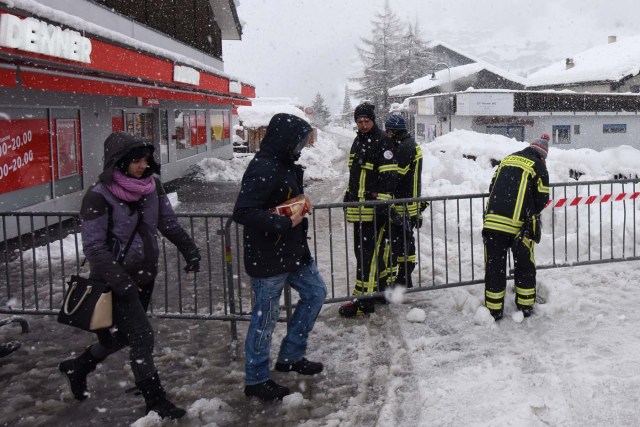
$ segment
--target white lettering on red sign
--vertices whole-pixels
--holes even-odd
[[[200,72],[190,67],[185,66],[175,65],[174,68],[174,78],[173,78],[175,82],[185,83],[193,85],[198,86],[200,82]]]
[[[234,93],[242,94],[242,87],[240,82],[236,81],[230,81],[229,84],[229,92]]]
[[[0,138],[0,180],[6,179],[10,179],[10,175],[17,172],[22,168],[27,166],[34,159],[33,150],[28,150],[24,151],[24,147],[32,141],[32,131],[27,131],[21,135],[13,136],[7,135]]]
[[[82,36],[79,32],[49,24],[31,17],[23,19],[9,14],[0,14],[0,46],[27,51],[85,63],[91,63],[90,55],[92,50],[91,40]]]

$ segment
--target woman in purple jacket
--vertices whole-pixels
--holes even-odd
[[[200,254],[193,241],[180,225],[159,180],[151,175],[161,172],[153,157],[154,147],[140,138],[123,132],[115,132],[105,140],[104,169],[97,182],[87,192],[82,201],[81,213],[83,249],[91,268],[91,278],[107,282],[113,291],[113,313],[115,332],[105,329],[97,332],[99,341],[88,348],[78,357],[60,362],[59,369],[67,378],[74,396],[78,401],[88,397],[86,377],[109,355],[125,347],[130,346],[130,362],[137,386],[145,398],[146,412],[155,411],[163,418],[181,418],[186,412],[167,400],[153,361],[154,333],[146,314],[151,298],[158,267],[159,250],[157,240],[158,230],[176,245],[187,262],[185,272],[199,271]]]

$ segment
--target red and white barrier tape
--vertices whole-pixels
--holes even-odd
[[[584,196],[580,196],[572,198],[562,198],[554,200],[550,200],[545,207],[559,208],[569,206],[590,205],[600,203],[606,203],[618,201],[640,199],[640,192],[635,192],[631,193],[620,193],[615,195],[611,194],[598,195]]]

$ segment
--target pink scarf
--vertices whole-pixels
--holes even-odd
[[[118,170],[114,168],[113,175],[113,179],[112,183],[107,185],[108,190],[119,199],[128,202],[132,202],[140,200],[144,196],[154,191],[156,187],[155,179],[151,176],[139,179],[128,177]]]

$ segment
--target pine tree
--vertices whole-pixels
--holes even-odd
[[[328,124],[330,119],[331,115],[325,103],[324,99],[320,93],[317,93],[313,101],[312,107],[314,111],[311,117],[311,123],[318,127],[322,128]]]
[[[372,21],[373,30],[369,39],[362,38],[363,47],[358,47],[358,52],[363,65],[363,76],[352,79],[361,86],[354,91],[354,95],[362,101],[366,100],[374,104],[380,117],[384,116],[389,109],[388,89],[400,83],[397,68],[397,62],[401,48],[401,40],[402,34],[400,20],[391,9],[387,0],[382,13],[377,13]]]
[[[345,85],[345,92],[341,116],[343,124],[351,123],[353,110],[351,103],[350,96],[350,91],[347,85]]]
[[[400,53],[398,60],[398,84],[403,83],[409,83],[430,73],[436,63],[434,55],[420,35],[418,23],[407,25],[407,30],[404,36],[401,40]]]

